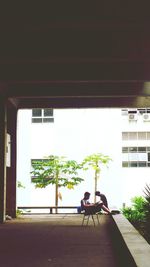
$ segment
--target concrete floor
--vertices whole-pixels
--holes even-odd
[[[4,224],[0,224],[0,267],[79,267],[101,267],[120,267],[114,249],[109,228],[111,217],[108,215],[100,215],[100,225],[94,227],[91,221],[88,226],[81,226],[82,218],[83,215],[69,215],[65,216],[61,215],[52,215],[38,216],[26,215],[21,217],[18,219],[8,221]]]

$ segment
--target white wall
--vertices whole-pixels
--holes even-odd
[[[122,131],[139,131],[140,128],[143,131],[149,131],[149,122],[143,125],[142,122],[130,124],[127,119],[121,116],[121,109],[92,109],[54,109],[54,123],[45,123],[41,124],[31,123],[31,110],[20,110],[18,114],[18,129],[17,174],[18,180],[22,182],[26,188],[17,190],[17,201],[18,205],[54,205],[54,189],[51,185],[45,189],[35,189],[33,184],[30,183],[30,159],[35,158],[41,158],[52,154],[61,156],[65,156],[69,159],[73,159],[78,161],[82,161],[84,157],[94,153],[100,152],[111,157],[113,161],[109,164],[109,168],[103,167],[102,168],[97,188],[107,195],[110,206],[114,206],[121,207],[123,202],[128,204],[133,196],[141,194],[146,182],[150,182],[150,168],[122,168]],[[93,200],[94,184],[94,178],[93,171],[84,172],[85,181],[78,186],[73,190],[61,189],[63,199],[60,205],[78,205],[85,191],[91,192],[91,201]]]

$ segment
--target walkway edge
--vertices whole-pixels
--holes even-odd
[[[123,239],[134,261],[137,267],[149,267],[150,265],[150,246],[147,242],[141,235],[133,226],[122,214],[118,214],[113,216],[112,217]]]

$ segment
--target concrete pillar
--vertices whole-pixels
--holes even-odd
[[[17,110],[14,106],[9,103],[7,106],[7,134],[11,135],[10,136],[10,164],[9,166],[7,161],[6,183],[6,214],[9,215],[14,218],[16,217],[16,126],[17,114]]]
[[[0,223],[1,223],[5,222],[6,208],[6,141],[7,123],[6,105],[6,101],[1,96],[0,103]]]

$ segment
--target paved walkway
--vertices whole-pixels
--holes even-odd
[[[93,226],[92,222],[87,226],[81,226],[82,219],[82,215],[71,215],[65,216],[61,215],[29,216],[25,216],[15,220],[8,221],[4,224],[0,224],[0,266],[3,267],[81,267],[120,267],[114,252],[109,227],[111,219],[110,215],[100,215],[100,225],[95,227]]]

